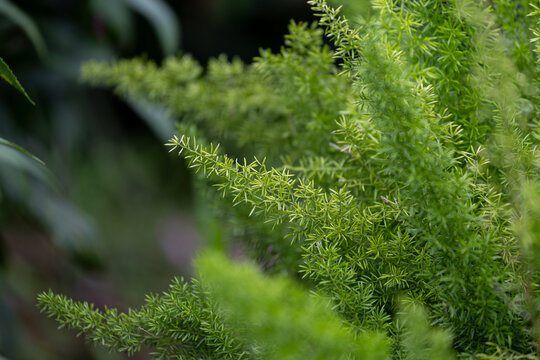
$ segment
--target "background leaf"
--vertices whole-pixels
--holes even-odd
[[[133,13],[126,2],[120,1],[98,0],[92,0],[91,5],[94,12],[98,15],[107,23],[118,38],[121,44],[124,45],[128,43],[132,40],[134,33],[134,24]]]
[[[1,137],[0,138],[0,146],[6,146],[16,150],[30,157],[42,165],[46,165],[45,164],[42,160],[35,156],[25,149],[20,146],[9,141]]]
[[[128,98],[126,101],[130,106],[150,128],[159,139],[163,141],[167,140],[174,132],[175,128],[175,117],[163,106],[142,101],[137,101]]]
[[[43,181],[54,188],[55,186],[55,182],[54,177],[45,166],[44,162],[21,147],[0,137],[0,169],[11,167],[11,168],[21,170],[32,175],[37,178]]]
[[[16,6],[7,0],[0,0],[0,14],[2,14],[8,18],[12,21],[24,31],[32,43],[38,54],[43,60],[47,55],[47,48],[43,39],[34,21],[24,12]]]
[[[166,3],[161,0],[122,0],[148,20],[154,28],[163,51],[164,55],[170,55],[174,53],[178,50],[180,41],[180,28],[178,20],[174,15],[174,12]]]

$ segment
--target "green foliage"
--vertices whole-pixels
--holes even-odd
[[[61,295],[54,295],[51,291],[41,294],[38,298],[42,311],[55,318],[63,327],[74,328],[81,332],[87,333],[89,339],[109,348],[130,354],[141,350],[142,345],[149,347],[153,356],[158,359],[188,359],[192,358],[205,359],[239,359],[246,358],[247,354],[222,321],[216,312],[206,293],[195,279],[191,284],[181,279],[175,279],[169,290],[161,296],[153,295],[147,296],[146,305],[138,310],[131,310],[127,313],[120,313],[115,309],[97,310],[93,305],[86,303],[77,303]]]
[[[406,359],[447,360],[455,359],[451,349],[452,337],[450,333],[437,329],[429,329],[427,316],[422,308],[416,304],[412,303],[404,305],[404,309],[400,317],[401,325],[404,329],[403,334],[403,344],[407,354]]]
[[[211,139],[216,138],[243,148],[244,153],[253,153],[274,159],[286,153],[296,159],[315,152],[318,156],[332,150],[326,146],[331,137],[335,113],[343,109],[351,99],[346,79],[336,76],[337,70],[328,47],[323,45],[320,29],[304,24],[292,23],[286,41],[286,45],[278,55],[264,50],[250,67],[235,59],[229,62],[224,55],[210,61],[204,76],[202,67],[188,55],[177,58],[167,58],[161,68],[143,59],[117,61],[111,65],[88,63],[82,68],[82,79],[93,85],[101,84],[115,87],[116,92],[136,100],[163,104],[183,120],[196,124],[201,131]],[[255,147],[252,141],[255,137],[259,142]],[[276,149],[276,141],[282,145]]]
[[[186,348],[214,357],[294,358],[453,359],[454,353],[463,358],[530,358],[538,355],[539,208],[538,173],[538,60],[530,40],[537,41],[538,7],[504,0],[489,2],[427,0],[423,1],[375,0],[372,14],[351,23],[323,0],[310,2],[322,28],[292,22],[284,46],[277,55],[264,50],[251,66],[222,56],[210,62],[206,71],[188,55],[167,59],[161,67],[143,59],[118,61],[112,64],[90,63],[83,68],[83,79],[93,85],[108,85],[130,101],[164,105],[181,120],[180,133],[168,142],[198,175],[196,188],[205,202],[205,215],[222,224],[231,248],[239,241],[250,248],[245,252],[276,278],[265,277],[249,265],[236,265],[213,252],[199,258],[200,280],[182,288],[184,294],[202,298],[189,308],[209,316],[194,325],[182,323],[184,331],[204,330],[199,341],[212,350],[206,354],[191,342]],[[90,334],[88,338],[131,353],[143,342],[156,349],[156,357],[189,358],[190,354],[167,353],[159,346],[180,346],[168,337],[174,327],[149,330],[151,322],[173,312],[176,321],[187,321],[193,315],[178,312],[183,303],[148,303],[142,311],[120,315],[110,310],[100,313],[87,306],[49,293],[40,296],[40,306],[64,324]],[[143,333],[130,331],[133,319],[140,319]],[[121,330],[130,335],[128,345],[116,341]],[[332,50],[322,42],[322,30],[334,45]],[[123,318],[121,327],[105,328],[103,324],[116,323]],[[207,332],[209,326],[220,329],[220,334]],[[89,323],[93,313],[101,316]],[[309,296],[301,287],[312,289]]]
[[[209,287],[211,296],[216,299],[220,309],[235,326],[240,334],[251,343],[261,347],[258,357],[273,359],[342,359],[353,357],[357,359],[377,359],[386,357],[386,347],[384,335],[365,333],[358,336],[330,309],[330,305],[322,298],[309,294],[286,278],[278,278],[270,279],[264,276],[251,264],[234,264],[218,253],[208,253],[198,259],[198,267],[202,281]],[[237,289],[237,283],[243,284],[243,288]]]
[[[0,76],[9,84],[15,88],[25,96],[32,105],[36,104],[31,100],[31,99],[19,82],[18,80],[9,67],[4,61],[4,60],[0,58]]]

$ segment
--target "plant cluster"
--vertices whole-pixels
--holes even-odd
[[[88,338],[116,350],[132,353],[148,345],[156,358],[192,359],[245,358],[296,359],[369,359],[536,358],[539,353],[538,296],[540,236],[540,184],[538,180],[538,36],[538,4],[503,0],[476,2],[469,0],[375,0],[370,15],[347,18],[323,0],[310,0],[319,25],[291,23],[284,47],[277,55],[265,50],[251,65],[221,57],[209,63],[206,71],[189,56],[167,59],[161,67],[140,58],[111,64],[89,63],[83,69],[83,79],[92,84],[110,86],[127,99],[166,105],[180,120],[179,133],[167,143],[199,174],[194,178],[206,216],[219,220],[230,244],[243,242],[246,254],[260,266],[233,263],[215,251],[201,255],[197,261],[198,280],[176,280],[162,296],[149,295],[145,307],[122,314],[113,309],[100,310],[49,292],[39,295],[39,306],[63,325],[87,334]],[[323,43],[323,31],[333,45]],[[212,238],[214,247],[224,245]]]

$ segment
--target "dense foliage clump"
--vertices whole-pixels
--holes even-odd
[[[164,104],[179,118],[179,132],[168,143],[199,175],[194,178],[199,207],[209,223],[219,223],[227,243],[210,234],[207,241],[216,248],[243,242],[246,255],[260,265],[234,264],[215,251],[201,255],[197,262],[198,280],[176,280],[162,296],[150,295],[144,308],[124,314],[108,309],[101,311],[50,292],[39,295],[39,306],[63,325],[87,333],[88,338],[117,350],[132,353],[147,344],[156,358],[378,359],[533,358],[539,355],[538,294],[540,243],[540,188],[536,146],[540,136],[538,128],[538,6],[521,1],[426,0],[422,1],[376,0],[368,13],[354,13],[363,6],[346,8],[349,20],[323,0],[311,0],[319,25],[292,24],[280,54],[263,51],[251,66],[220,56],[204,69],[188,55],[167,59],[161,67],[140,58],[108,64],[90,63],[83,68],[83,78],[90,84],[111,86],[128,100]],[[323,31],[332,45],[324,45]]]

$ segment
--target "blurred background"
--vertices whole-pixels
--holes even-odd
[[[159,63],[165,56],[189,53],[202,63],[220,54],[235,55],[248,63],[263,47],[278,51],[290,19],[312,21],[309,8],[304,0],[0,0],[0,55],[11,68],[36,104],[32,106],[21,94],[4,82],[0,82],[0,136],[29,150],[47,164],[47,169],[12,150],[0,147],[0,359],[120,359],[124,357],[93,346],[66,330],[57,331],[55,322],[40,314],[35,305],[36,294],[49,288],[79,300],[126,309],[143,304],[145,292],[163,292],[173,276],[190,276],[190,259],[200,245],[200,236],[192,209],[191,184],[183,163],[168,153],[162,143],[174,130],[174,120],[162,109],[124,102],[107,89],[93,89],[79,81],[79,67],[85,61],[144,56]],[[144,352],[133,358],[148,359]]]

